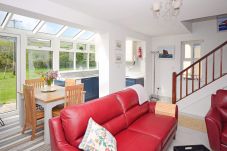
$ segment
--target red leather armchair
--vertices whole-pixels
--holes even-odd
[[[211,107],[205,118],[209,142],[211,149],[215,151],[227,151],[227,90],[218,90],[216,93],[211,96]]]

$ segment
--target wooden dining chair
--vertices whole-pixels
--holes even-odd
[[[31,85],[35,88],[40,88],[44,87],[45,83],[45,81],[43,79],[39,78],[35,79],[29,79],[25,80],[25,84],[27,85]],[[37,104],[36,103],[36,108],[40,110],[43,110],[42,106],[41,106]]]
[[[76,80],[74,79],[65,79],[65,87],[70,86],[76,85]]]
[[[86,92],[84,90],[84,84],[77,84],[79,85],[69,86],[65,87],[65,100],[64,107],[65,107],[78,104],[84,103],[84,97]],[[52,114],[55,118],[55,116],[59,116],[60,114],[61,109],[57,108],[54,108],[52,112]]]
[[[33,88],[39,88],[44,87],[45,83],[45,81],[43,79],[39,78],[35,79],[29,79],[25,80],[25,84],[27,85],[31,85],[35,87]]]
[[[24,131],[30,128],[32,129],[32,134],[31,139],[32,141],[35,137],[36,128],[37,129],[43,127],[43,125],[37,125],[37,120],[44,118],[44,112],[39,110],[36,110],[35,101],[34,90],[34,86],[30,85],[23,85],[24,103],[25,114],[24,119],[24,124],[23,128],[22,133],[24,133]]]

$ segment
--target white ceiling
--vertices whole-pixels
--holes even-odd
[[[165,19],[159,19],[153,16],[153,14],[151,10],[151,6],[153,2],[158,0],[49,0],[51,1],[82,12],[88,15],[101,19],[106,20],[115,24],[121,25],[136,31],[146,34],[154,36],[155,35],[178,34],[186,33],[189,31],[185,27],[181,22],[182,21],[190,20],[200,18],[219,15],[223,14],[227,14],[227,0],[183,0],[183,3],[180,14],[177,18]],[[161,1],[167,1],[163,0]]]

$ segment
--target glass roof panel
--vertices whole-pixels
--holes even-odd
[[[62,35],[63,37],[72,38],[76,36],[81,30],[81,29],[69,27],[69,28],[66,29]]]
[[[8,12],[0,11],[0,24],[1,26],[4,21],[6,17],[7,13]]]
[[[39,31],[41,33],[51,34],[54,35],[58,33],[63,27],[64,26],[59,24],[48,22],[46,22]]]
[[[87,40],[92,37],[95,33],[90,31],[85,31],[84,33],[80,35],[79,39],[82,40]]]
[[[7,27],[19,29],[33,31],[31,30],[35,30],[34,29],[40,21],[40,20],[32,18],[19,15],[15,14],[14,14],[8,24]]]

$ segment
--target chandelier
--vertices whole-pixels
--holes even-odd
[[[180,11],[180,7],[182,6],[182,0],[158,0],[154,1],[154,2],[152,6],[152,9],[154,16],[161,17],[167,17],[165,16],[171,17],[173,16],[174,17],[178,15]]]

